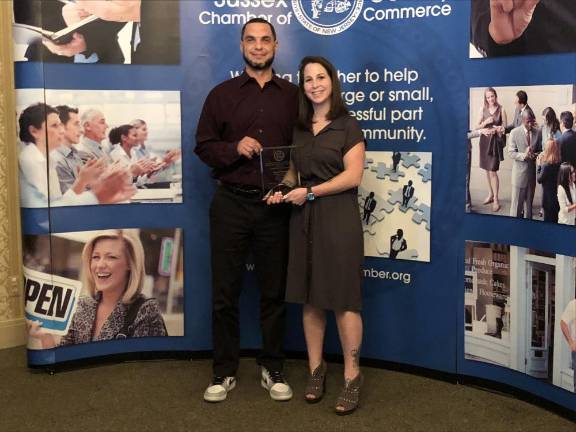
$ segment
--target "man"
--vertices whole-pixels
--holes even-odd
[[[371,215],[375,209],[377,202],[374,197],[375,193],[374,192],[370,192],[368,197],[366,198],[364,203],[363,210],[364,210],[362,218],[365,223],[365,224],[369,224]]]
[[[510,216],[515,217],[532,219],[532,207],[534,192],[532,185],[535,181],[536,171],[536,167],[535,162],[537,155],[541,150],[541,144],[540,135],[536,127],[534,127],[535,121],[534,115],[532,111],[525,110],[522,115],[522,121],[523,125],[513,129],[510,134],[508,153],[513,162],[512,171],[512,184]]]
[[[131,31],[130,47],[131,57],[126,61],[133,64],[178,64],[180,60],[180,53],[179,2],[175,1],[155,0],[76,0],[75,3],[67,4],[63,10],[68,26],[92,14],[104,21],[96,21],[105,24],[120,24],[122,28],[128,21]]]
[[[196,136],[197,144],[195,151],[202,161],[211,167],[219,185],[212,202],[210,216],[213,303],[213,344],[214,348],[213,379],[204,394],[205,401],[216,402],[224,400],[228,392],[235,387],[239,353],[238,299],[240,294],[246,258],[251,248],[254,256],[261,296],[262,351],[257,360],[262,367],[262,386],[267,389],[274,400],[289,400],[293,392],[282,376],[284,355],[283,348],[285,309],[284,298],[287,257],[287,225],[289,209],[282,206],[267,206],[263,200],[262,181],[259,165],[259,154],[263,148],[290,145],[293,127],[296,121],[298,90],[296,86],[275,76],[271,67],[278,44],[273,26],[264,19],[256,18],[247,22],[242,29],[240,47],[246,66],[243,75],[224,82],[214,88],[207,97],[199,121]],[[271,175],[265,167],[264,177],[267,181]]]
[[[522,115],[525,110],[529,110],[533,112],[528,103],[528,96],[526,92],[520,89],[516,94],[515,105],[515,109],[513,121],[511,125],[509,125],[504,129],[507,134],[511,132],[513,129],[522,125]]]
[[[560,327],[571,353],[572,365],[574,381],[574,392],[576,392],[576,299],[572,299],[568,304],[561,315]]]
[[[83,168],[83,163],[74,145],[79,143],[82,131],[78,114],[80,110],[64,105],[56,107],[64,130],[63,139],[63,144],[54,150],[50,152],[50,159],[51,163],[55,168],[58,176],[61,192],[64,193],[74,185],[78,181],[80,172]],[[93,175],[89,180],[82,176],[89,183],[82,185],[87,189],[92,181],[96,181],[106,168],[106,163],[104,159],[97,160],[93,159],[87,163],[86,167],[94,167],[91,171]]]
[[[59,44],[52,43],[47,39],[39,40],[29,45],[24,57],[31,61],[39,61],[61,63],[124,63],[124,57],[118,41],[118,33],[126,23],[98,20],[82,27],[73,33],[71,39],[65,43]],[[48,30],[57,32],[73,24],[77,21],[86,17],[86,15],[72,21],[70,10],[77,7],[75,3],[71,2],[67,4],[57,1],[19,0],[14,3],[14,18],[16,23],[33,25]]]
[[[576,167],[576,132],[572,130],[574,123],[574,117],[569,111],[565,111],[560,114],[560,127],[562,134],[558,140],[558,143],[560,147],[561,155],[561,161],[570,163],[572,166]]]
[[[576,51],[576,10],[572,0],[524,0],[520,1],[504,0],[472,0],[471,5],[471,42],[485,57],[519,55],[546,54]]]
[[[90,109],[82,113],[81,120],[81,124],[83,128],[83,136],[80,142],[76,147],[79,155],[83,162],[85,162],[91,159],[103,159],[110,163],[109,151],[102,145],[102,141],[106,138],[106,132],[109,127],[103,114],[103,113],[95,109]]]
[[[397,172],[397,167],[399,163],[401,160],[401,153],[399,152],[393,152],[392,160],[393,162],[393,171],[396,172]]]
[[[391,236],[390,241],[390,253],[389,258],[395,259],[399,253],[407,249],[407,244],[406,240],[403,236],[403,230],[398,228],[396,235]]]
[[[98,181],[91,183],[91,191],[86,191],[85,186],[88,182],[80,176],[77,182],[63,194],[61,190],[56,171],[52,165],[47,163],[47,153],[56,149],[62,144],[64,137],[64,129],[59,118],[59,112],[54,108],[43,103],[39,103],[26,108],[19,116],[19,138],[26,145],[19,155],[21,201],[23,207],[46,207],[49,201],[52,206],[79,205],[89,205],[101,203],[108,204],[126,200],[134,194],[136,190],[129,184],[130,178],[128,172],[116,170],[109,172]],[[81,170],[89,179],[95,175],[88,170]]]
[[[410,199],[413,197],[414,193],[414,189],[412,180],[409,180],[407,184],[403,187],[402,198],[402,207],[407,207],[409,204]]]

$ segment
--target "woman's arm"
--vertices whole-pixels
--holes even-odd
[[[336,194],[359,186],[361,182],[364,169],[365,145],[363,141],[354,145],[343,157],[344,169],[340,174],[325,182],[311,188],[315,196],[319,197]],[[302,187],[293,190],[286,195],[283,201],[298,205],[302,205],[306,200],[307,189]]]
[[[499,127],[499,133],[501,133],[501,134],[505,132],[505,128],[508,123],[507,120],[507,115],[505,110],[503,109],[505,108],[501,108],[501,111],[502,123]]]

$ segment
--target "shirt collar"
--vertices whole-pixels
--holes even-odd
[[[83,135],[82,142],[89,147],[98,148],[98,149],[102,149],[102,148],[101,144],[95,141],[90,139]]]
[[[34,143],[30,142],[31,143],[28,143],[24,150],[21,151],[21,155],[25,151],[26,157],[34,160],[41,161],[44,163],[46,162],[46,156],[39,150],[38,146]]]
[[[245,69],[244,70],[241,76],[240,74],[239,87],[245,86],[248,82],[252,81],[256,81],[254,78],[248,75]],[[282,88],[283,80],[277,77],[275,72],[273,68],[272,71],[272,79],[266,83],[272,83],[281,88]]]
[[[61,154],[65,157],[69,157],[68,156],[76,151],[73,147],[69,147],[63,144],[59,146],[55,151]]]

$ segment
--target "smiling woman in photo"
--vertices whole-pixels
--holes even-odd
[[[144,275],[144,251],[140,238],[129,230],[110,230],[99,232],[85,244],[82,254],[82,282],[85,295],[80,298],[68,333],[57,343],[51,334],[44,333],[37,323],[31,323],[30,335],[40,339],[44,349],[65,345],[69,345],[106,340],[151,336],[167,336],[166,328],[156,299],[146,298],[142,293]]]

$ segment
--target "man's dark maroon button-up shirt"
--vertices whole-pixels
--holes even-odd
[[[213,177],[227,184],[253,186],[258,189],[262,183],[259,158],[256,154],[251,160],[238,154],[237,149],[238,142],[246,136],[256,139],[264,147],[286,146],[291,145],[293,129],[297,118],[298,102],[298,90],[297,86],[275,76],[261,88],[257,81],[244,73],[238,77],[226,81],[216,86],[209,94],[204,104],[197,128],[195,153],[209,166],[213,169]]]

